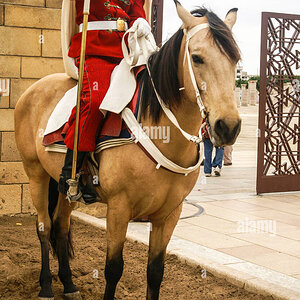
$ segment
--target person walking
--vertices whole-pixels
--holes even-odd
[[[220,176],[221,174],[222,165],[224,152],[224,147],[215,147],[214,146],[211,141],[210,138],[207,126],[205,126],[201,128],[204,145],[204,173],[206,177],[208,177],[212,176],[212,172],[213,170],[215,176]],[[215,148],[215,156],[212,162],[212,153],[214,148]]]
[[[225,146],[224,149],[224,166],[228,166],[232,165],[232,156],[233,146],[231,145],[229,146]]]

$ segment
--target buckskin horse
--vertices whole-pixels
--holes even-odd
[[[149,72],[145,72],[142,79],[143,90],[141,98],[142,116],[141,122],[145,126],[170,126],[170,141],[167,145],[161,140],[153,140],[155,144],[166,157],[182,167],[188,167],[195,164],[198,160],[199,151],[194,143],[186,139],[165,114],[157,100],[153,88],[154,84],[165,105],[169,107],[183,130],[197,136],[203,120],[195,95],[195,90],[190,71],[195,75],[195,84],[199,87],[206,83],[206,88],[200,91],[206,114],[206,119],[210,126],[210,132],[216,146],[229,145],[234,143],[240,131],[241,121],[234,99],[235,71],[236,64],[240,58],[240,53],[231,31],[236,19],[237,8],[228,12],[224,23],[212,12],[202,8],[197,9],[191,13],[184,9],[176,0],[177,13],[183,22],[182,26],[161,49],[149,58]],[[98,154],[100,186],[97,191],[107,206],[107,253],[105,269],[106,287],[103,299],[114,299],[115,290],[123,270],[122,252],[129,220],[147,215],[152,223],[152,230],[150,234],[147,273],[147,299],[159,299],[159,291],[163,276],[166,248],[180,216],[183,201],[195,184],[199,173],[199,169],[185,176],[161,168],[157,169],[153,162],[137,144],[130,144],[105,150]],[[59,277],[64,287],[64,293],[67,299],[81,299],[80,293],[73,283],[69,260],[73,253],[70,237],[70,217],[74,204],[70,205],[65,195],[57,194],[57,183],[64,159],[64,154],[45,151],[42,142],[41,129],[45,129],[49,116],[62,96],[77,83],[65,74],[53,74],[42,79],[31,86],[20,98],[15,109],[15,129],[17,145],[29,180],[32,199],[37,212],[37,231],[41,246],[42,262],[39,299],[54,299],[51,287],[51,275],[49,267],[49,248],[50,242],[59,260]],[[186,51],[187,34],[199,25],[208,23],[207,27],[193,32]],[[187,55],[189,54],[191,71]],[[150,78],[153,74],[153,84]]]

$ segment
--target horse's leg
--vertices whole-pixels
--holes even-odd
[[[131,209],[128,207],[123,202],[119,200],[115,205],[118,209],[113,209],[108,201],[107,222],[107,252],[105,270],[106,285],[104,297],[104,300],[113,300],[117,284],[122,276],[124,263],[123,258],[123,248],[126,237],[127,227],[131,217]]]
[[[59,198],[53,218],[53,235],[51,238],[54,244],[56,254],[57,254],[59,265],[59,270],[58,275],[61,281],[64,286],[64,294],[65,298],[70,299],[81,299],[80,293],[77,288],[73,283],[72,278],[72,274],[69,263],[69,258],[73,256],[73,249],[71,241],[70,230],[70,216],[73,209],[76,204],[72,204],[70,205],[65,195],[59,194]]]
[[[147,272],[147,300],[154,300],[159,299],[159,292],[161,283],[163,278],[164,268],[164,261],[166,252],[166,248],[168,244],[174,229],[179,219],[182,208],[182,203],[167,217],[167,219],[162,222],[152,222],[152,229],[150,235]]]
[[[40,282],[41,290],[38,296],[41,299],[54,299],[54,297],[51,286],[52,282],[52,278],[49,265],[49,243],[51,227],[51,220],[48,211],[48,198],[49,176],[38,162],[31,161],[28,163],[24,163],[24,167],[29,178],[30,190],[33,203],[37,211],[37,233],[40,241],[41,247],[41,257],[42,263],[40,275]]]

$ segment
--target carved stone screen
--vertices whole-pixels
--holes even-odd
[[[263,12],[262,17],[260,83],[258,145],[257,186],[257,193],[278,192],[293,191],[300,190],[300,79],[300,15],[294,15]]]

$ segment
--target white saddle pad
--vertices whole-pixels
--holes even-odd
[[[71,114],[72,110],[76,105],[77,93],[77,85],[67,91],[63,97],[58,103],[52,113],[48,121],[44,134],[44,136],[51,133],[56,131],[62,127],[68,120]]]

